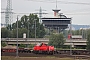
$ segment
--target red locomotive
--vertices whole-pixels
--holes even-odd
[[[38,53],[49,54],[53,54],[54,52],[54,46],[48,46],[47,44],[43,43],[38,43],[38,44],[34,46],[33,51],[33,53],[38,54]]]

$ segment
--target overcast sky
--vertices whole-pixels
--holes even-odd
[[[62,10],[58,13],[62,13],[68,17],[72,17],[72,23],[74,24],[78,24],[82,25],[80,24],[86,25],[90,25],[90,0],[57,0],[57,5],[57,9],[61,9]],[[56,0],[12,0],[12,6],[13,12],[18,13],[29,13],[32,12],[30,13],[35,12],[40,12],[36,10],[39,10],[40,7],[45,10],[47,10],[42,12],[47,12],[48,14],[42,16],[45,17],[53,17],[53,13],[52,9],[55,9],[56,7],[56,1],[55,3]],[[1,8],[3,8],[1,9],[6,8],[7,2],[7,0],[1,0]],[[19,18],[23,15],[25,14],[14,14],[13,17],[13,22],[17,21],[16,20],[16,15],[19,15]],[[1,23],[5,23],[5,14],[3,13],[1,17]],[[1,10],[1,11],[5,11],[6,10]],[[26,14],[28,15],[30,14]]]

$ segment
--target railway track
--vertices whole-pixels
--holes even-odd
[[[51,55],[43,54],[39,54],[27,53],[18,53],[18,56],[21,57],[57,57],[62,58],[66,57],[75,58],[87,59],[90,58],[90,55],[75,55],[63,54],[55,54]],[[16,53],[14,51],[13,53],[9,52],[1,52],[1,56],[16,56]]]

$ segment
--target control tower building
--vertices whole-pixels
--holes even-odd
[[[68,28],[68,24],[72,24],[70,23],[71,19],[72,18],[68,18],[64,15],[58,12],[61,10],[57,9],[53,9],[54,13],[54,17],[53,18],[49,17],[51,18],[41,18],[42,20],[43,25],[44,23],[45,28],[49,29],[49,31],[56,30],[57,32],[58,33],[59,33],[65,29]]]

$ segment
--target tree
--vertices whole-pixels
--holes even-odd
[[[90,52],[90,30],[88,31],[87,40],[87,50],[89,50]]]
[[[27,46],[24,44],[20,44],[19,47],[21,48],[25,48]]]
[[[8,36],[9,30],[8,32],[7,28],[1,28],[1,38],[7,38]]]
[[[26,33],[26,35],[28,38],[34,38],[35,36],[35,18],[36,20],[36,37],[39,38],[43,38],[45,34],[45,30],[43,24],[41,24],[39,23],[39,19],[37,15],[31,14],[28,16],[24,15],[24,17],[23,15],[19,21],[18,19],[18,38],[23,38],[23,33]],[[17,34],[17,21],[11,25],[13,26],[11,28],[8,24],[8,28],[7,26],[3,31],[3,28],[1,32],[2,34],[2,38],[8,38],[6,37],[11,38],[16,38]],[[29,33],[29,37],[28,36]],[[9,28],[10,28],[10,29],[9,30]],[[5,31],[4,32],[4,30],[5,30]],[[5,34],[6,34],[6,35],[5,36]]]
[[[5,42],[1,42],[1,47],[5,47],[6,45],[6,43]]]
[[[36,45],[34,44],[29,44],[28,47],[30,48],[32,48]]]
[[[37,31],[37,36],[40,38],[44,37],[45,33],[46,34],[43,24],[39,25],[39,27],[37,29],[38,33]]]
[[[55,46],[57,48],[62,48],[65,41],[63,34],[52,34],[49,39],[49,43],[47,44]]]

